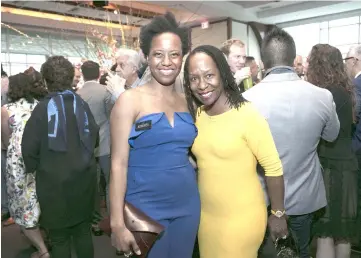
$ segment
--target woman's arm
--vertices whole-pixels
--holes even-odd
[[[110,190],[110,202],[111,224],[112,228],[124,227],[124,220],[123,216],[124,204],[124,198],[126,190],[129,150],[128,138],[135,118],[135,113],[133,107],[134,101],[128,91],[121,94],[115,104],[112,111],[110,121],[111,145],[111,159]]]
[[[272,211],[284,213],[285,212],[284,205],[284,185],[282,164],[278,153],[269,127],[266,121],[259,113],[254,110],[251,110],[248,119],[247,141],[253,153],[265,171],[268,194],[270,198]],[[276,217],[275,215],[271,215],[269,221],[271,232],[273,238],[282,237],[288,234],[287,225],[284,214],[282,216]]]
[[[8,145],[9,145],[9,141],[11,134],[11,130],[9,124],[9,116],[7,111],[5,107],[1,107],[1,134],[2,148],[7,149]]]
[[[117,250],[122,251],[127,254],[133,252],[140,256],[140,250],[131,232],[126,227],[123,214],[124,208],[124,200],[126,191],[129,153],[129,147],[128,140],[133,123],[136,117],[135,103],[139,103],[134,97],[133,91],[129,90],[121,94],[117,100],[112,110],[110,121],[111,141],[111,166],[109,194],[110,202],[110,224],[112,231],[112,241],[113,245]]]

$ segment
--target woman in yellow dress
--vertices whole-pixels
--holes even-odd
[[[231,71],[223,54],[216,48],[212,46],[200,46],[192,51],[186,61],[184,70],[185,92],[198,129],[198,136],[193,144],[192,151],[196,158],[199,172],[198,178],[201,201],[201,219],[198,237],[201,258],[256,258],[258,250],[263,240],[267,224],[267,210],[263,191],[257,173],[257,160],[265,172],[268,191],[271,203],[272,214],[268,219],[272,239],[284,237],[288,234],[286,220],[284,214],[284,187],[282,166],[268,124],[252,105],[243,98],[233,78]],[[194,107],[194,102],[203,104],[197,111]]]

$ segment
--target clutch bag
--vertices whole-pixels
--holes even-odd
[[[276,252],[277,254],[277,258],[299,258],[299,251],[295,236],[292,233],[290,229],[289,231],[289,235],[285,238],[284,239],[282,238],[276,240],[275,245]]]
[[[164,226],[160,224],[156,221],[151,218],[143,212],[131,204],[125,201],[124,212],[124,221],[127,229],[131,231],[141,251],[141,255],[139,256],[135,254],[131,257],[145,258],[149,252],[154,243],[161,235],[164,231]],[[99,227],[103,232],[109,236],[111,235],[110,218],[111,217],[107,217],[99,223]]]

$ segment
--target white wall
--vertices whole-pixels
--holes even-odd
[[[254,32],[250,26],[249,27],[249,32],[247,45],[248,47],[248,54],[249,56],[253,56],[257,61],[257,63],[259,59],[260,61],[260,47],[258,43],[257,39]]]
[[[191,32],[192,48],[193,49],[200,45],[211,45],[216,47],[220,47],[223,42],[227,40],[227,21],[223,21],[225,22],[213,23],[215,24],[210,24],[208,29],[203,29],[200,27],[201,26],[192,28]]]
[[[232,27],[231,38],[238,39],[242,41],[246,44],[247,44],[247,26],[246,24],[232,21],[231,24]]]
[[[257,39],[252,29],[249,25],[243,23],[235,22],[237,21],[233,21],[231,22],[232,30],[231,38],[242,40],[246,45],[247,54],[248,56],[252,56],[256,59],[257,63],[259,63],[260,57],[260,47],[259,47]],[[247,25],[248,27],[248,33],[247,30]]]

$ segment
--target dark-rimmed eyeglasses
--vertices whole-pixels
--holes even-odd
[[[355,57],[347,57],[343,59],[345,63],[347,60],[354,59],[356,59],[354,60],[359,61],[359,59]]]

